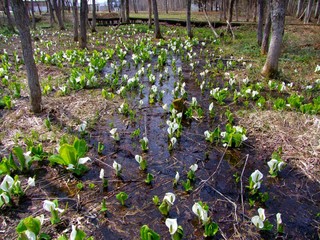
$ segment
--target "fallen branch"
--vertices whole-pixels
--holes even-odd
[[[205,8],[203,8],[204,10],[205,16],[210,27],[216,38],[219,38],[219,36],[212,25],[207,14],[207,12]]]
[[[228,29],[227,27],[228,31],[230,31],[231,32],[233,40],[235,40],[235,36],[233,31],[232,28],[231,24],[227,19],[226,23],[227,21]]]

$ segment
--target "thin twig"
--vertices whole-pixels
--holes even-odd
[[[208,23],[210,27],[216,38],[219,38],[219,36],[212,25],[207,14],[207,12],[205,8],[202,9],[204,9],[204,13]]]
[[[244,207],[243,192],[243,175],[246,167],[247,161],[249,157],[249,154],[247,154],[243,169],[242,170],[240,178],[241,193],[241,197],[242,213],[242,219],[244,215]]]
[[[203,187],[203,185],[207,183],[209,180],[213,178],[213,177],[217,172],[221,164],[222,160],[223,160],[225,155],[228,148],[229,147],[226,147],[224,152],[223,153],[223,154],[220,159],[220,160],[216,169],[206,180],[202,180],[197,188],[194,192],[196,192]]]

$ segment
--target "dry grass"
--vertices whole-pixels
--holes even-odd
[[[246,112],[246,117],[240,119],[240,124],[244,126],[248,129],[248,135],[256,141],[255,146],[258,152],[266,152],[265,156],[269,156],[280,147],[282,147],[283,153],[282,158],[286,162],[295,167],[312,180],[320,183],[320,120],[319,116],[309,116],[294,112],[264,111]],[[261,160],[270,160],[268,159],[258,159]]]

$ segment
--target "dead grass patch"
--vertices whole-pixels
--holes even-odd
[[[320,121],[319,116],[311,116],[293,112],[282,112],[269,110],[267,111],[258,111],[245,113],[246,117],[240,119],[240,124],[244,126],[248,129],[248,135],[255,139],[255,146],[258,152],[267,153],[259,156],[269,156],[280,147],[282,147],[283,151],[282,157],[284,161],[298,169],[310,179],[319,183],[320,183]],[[258,159],[261,160],[271,160],[269,159]]]

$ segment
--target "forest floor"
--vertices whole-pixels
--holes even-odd
[[[19,176],[23,190],[27,188],[27,179],[35,176],[35,186],[27,189],[24,195],[19,197],[12,195],[11,203],[1,207],[0,222],[0,239],[17,239],[16,227],[21,220],[29,216],[35,217],[43,214],[45,219],[40,230],[55,239],[64,234],[69,237],[72,224],[96,239],[139,239],[140,227],[146,224],[164,239],[171,239],[165,223],[166,217],[175,218],[184,230],[184,239],[202,239],[204,228],[192,210],[193,203],[201,201],[208,205],[210,218],[220,227],[214,239],[318,239],[320,234],[320,70],[320,45],[319,26],[291,25],[286,27],[280,65],[280,73],[277,79],[266,79],[259,75],[266,57],[260,55],[255,36],[255,26],[242,26],[234,28],[235,40],[226,34],[221,39],[214,39],[210,28],[194,28],[194,40],[186,39],[184,28],[172,26],[162,26],[163,40],[154,39],[152,30],[143,25],[129,25],[116,27],[97,27],[98,32],[88,34],[88,50],[80,50],[73,41],[71,24],[67,24],[67,31],[43,28],[40,22],[37,31],[33,32],[35,53],[43,94],[43,110],[41,114],[30,113],[25,67],[21,62],[21,50],[18,35],[0,34],[1,63],[0,116],[0,156],[3,160],[0,165],[1,175]],[[57,147],[68,143],[72,145],[75,138],[84,139],[88,147],[86,155],[92,159],[85,163],[87,171],[77,175],[66,166],[48,161],[51,155],[59,153]],[[3,164],[15,147],[20,146],[25,153],[40,144],[44,149],[39,156],[32,152],[33,159],[30,167],[4,170]],[[228,132],[228,126],[241,126],[247,139],[243,138],[239,146],[226,140],[222,134],[206,140],[205,131],[212,133],[217,129]],[[42,208],[44,200],[58,200],[60,208],[64,209],[59,223],[52,225],[49,219],[51,214]],[[167,216],[163,216],[152,200],[157,195],[161,201],[167,192],[175,193],[176,199]],[[258,214],[257,208],[265,209],[267,219],[274,225],[272,230],[260,230],[252,224],[251,218]],[[275,176],[271,177],[267,163],[274,156],[276,151],[286,166]],[[249,188],[250,176],[257,169],[264,175],[258,194],[251,195]],[[179,122],[179,128],[174,132],[177,142],[172,144],[168,135],[168,120]],[[182,119],[178,119],[174,110],[166,110],[178,97],[180,105],[176,108],[184,113]],[[189,167],[195,163],[198,167],[187,191]],[[143,172],[134,158],[137,154],[147,161],[147,169]],[[276,213],[281,213],[284,233],[277,232]],[[123,207],[116,198],[121,191],[129,195]],[[148,137],[148,150],[144,151],[141,146],[142,137]],[[114,161],[122,165],[120,176],[115,175]],[[113,139],[110,131],[116,127],[120,140]],[[172,184],[177,172],[181,175],[177,185]],[[154,177],[150,185],[144,181],[150,174]],[[101,169],[105,169],[103,180],[99,177]],[[106,205],[107,211],[101,211],[103,200]],[[103,187],[103,181],[108,183],[108,187]],[[16,164],[18,159],[14,153]]]

